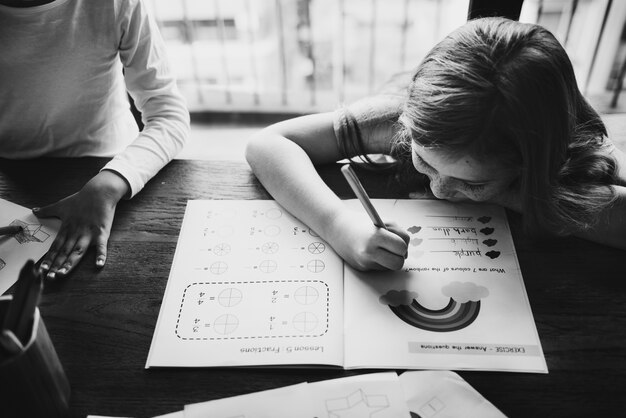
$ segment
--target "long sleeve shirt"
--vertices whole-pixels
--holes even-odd
[[[168,66],[163,42],[156,25],[142,0],[56,0],[44,5],[22,8],[0,6],[0,158],[23,159],[45,156],[52,157],[113,156],[104,168],[117,172],[129,183],[132,197],[166,164],[180,151],[189,133],[189,114]],[[130,110],[127,93],[131,95],[142,116],[145,127],[140,133]]]

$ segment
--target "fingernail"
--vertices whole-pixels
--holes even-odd
[[[32,208],[33,213],[34,212],[37,212],[41,209],[38,207],[34,207],[36,208]]]
[[[67,268],[63,267],[61,268],[57,271],[57,273],[62,275],[67,273]]]
[[[43,270],[47,270],[49,269],[49,265],[46,263],[42,263],[40,267]]]
[[[96,264],[99,268],[100,267],[104,266],[105,263],[105,259],[103,258],[99,258],[96,260]]]
[[[55,275],[56,276],[55,272],[52,272],[52,271],[48,273],[47,276],[48,279],[55,279]]]

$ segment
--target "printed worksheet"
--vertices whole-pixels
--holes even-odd
[[[412,418],[417,417],[455,418],[464,417],[497,418],[506,418],[506,416],[456,373],[449,371],[409,371],[400,375],[399,380],[403,389],[405,398]]]
[[[301,383],[295,385],[238,396],[193,404],[185,405],[184,412],[185,418],[245,418],[249,417],[260,418],[287,418],[314,417],[306,413],[314,408],[310,398],[307,383]]]
[[[359,272],[346,265],[344,273],[344,298],[345,368],[379,367],[384,368],[470,369],[548,372],[524,286],[505,212],[500,206],[450,203],[432,200],[372,200],[384,220],[393,220],[405,228],[410,237],[408,257],[402,270],[395,272]],[[351,205],[357,210],[359,201],[350,201]]]
[[[504,210],[495,206],[419,200],[372,200],[383,219],[399,223],[411,237],[408,256],[403,269],[396,272],[358,272],[347,266],[323,239],[273,201],[189,201],[147,362],[146,367],[266,366],[275,365],[328,365],[349,368],[435,369],[467,369],[548,372],[527,297]],[[355,211],[364,211],[358,200],[346,201]]]
[[[357,375],[351,377],[327,380],[311,383],[303,383],[291,386],[228,398],[187,405],[184,409],[184,418],[323,418],[360,418],[367,417],[388,418],[411,417],[404,394],[404,388],[395,372]]]
[[[342,378],[326,380],[308,384],[310,402],[313,407],[307,414],[303,414],[302,417],[311,418],[320,418],[324,417],[333,418],[353,418],[368,417],[385,418],[410,417],[409,409],[404,396],[404,390],[398,377],[395,372],[365,374]]]
[[[319,236],[272,201],[188,201],[172,267],[146,367],[161,366],[218,366],[312,364],[343,365],[343,262]]]
[[[0,226],[17,225],[23,227],[22,232],[17,234],[0,236],[0,294],[2,294],[18,280],[20,270],[29,259],[37,261],[48,251],[58,232],[61,222],[57,219],[40,219],[33,215],[31,209],[0,199]]]
[[[348,418],[402,418],[429,417],[446,418],[463,417],[504,418],[506,416],[457,374],[450,371],[411,371],[398,375],[394,372],[361,374],[353,376],[310,383],[305,382],[289,386],[220,399],[184,405],[184,410],[152,418]],[[86,418],[116,418],[90,415]]]

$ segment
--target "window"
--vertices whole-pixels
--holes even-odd
[[[327,110],[373,93],[395,74],[415,68],[427,52],[448,33],[466,21],[469,0],[150,0],[168,48],[168,54],[182,90],[192,111],[235,111],[304,113]],[[606,90],[610,74],[621,62],[613,64],[618,48],[603,53],[608,38],[619,38],[611,28],[618,22],[621,31],[626,13],[626,2],[610,0],[525,0],[520,20],[539,23],[550,29],[565,46],[573,62],[582,91]],[[608,6],[612,7],[608,28],[601,37],[603,20]]]

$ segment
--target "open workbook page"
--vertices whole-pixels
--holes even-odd
[[[466,369],[547,372],[546,366],[504,210],[495,205],[462,204],[431,200],[372,200],[384,221],[393,220],[403,227],[411,237],[407,259],[402,270],[395,272],[358,272],[346,265],[344,276],[345,367],[349,368],[446,369]],[[349,201],[355,210],[361,209],[359,201]]]
[[[272,201],[221,201],[188,201],[170,274],[146,367],[170,366],[189,367],[308,364],[343,365],[343,262],[319,236]]]
[[[357,272],[346,265],[320,237],[272,201],[189,201],[146,367],[266,366],[279,365],[331,365],[349,368],[453,369],[502,370],[537,372],[547,371],[504,211],[496,206],[455,204],[436,201],[394,200],[374,200],[383,219],[397,221],[411,236],[408,257],[402,270],[395,272]],[[357,200],[345,202],[356,211],[364,210]]]

